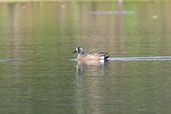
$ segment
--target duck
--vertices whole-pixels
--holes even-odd
[[[76,49],[71,53],[78,53],[77,58],[77,60],[107,60],[108,59],[110,55],[109,54],[105,52],[101,52],[97,53],[90,52],[86,54],[84,53],[84,49],[83,48],[79,46],[80,47],[76,47]]]

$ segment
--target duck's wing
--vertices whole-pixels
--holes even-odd
[[[87,55],[91,55],[100,56],[100,59],[104,59],[104,60],[108,58],[110,55],[108,53],[104,52],[94,53],[95,52],[91,52],[87,53]]]
[[[110,55],[108,53],[104,52],[100,52],[98,53],[102,59],[107,59]]]

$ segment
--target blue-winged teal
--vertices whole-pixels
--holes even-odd
[[[90,52],[86,54],[84,54],[84,52],[83,48],[79,47],[78,47],[71,53],[78,53],[77,59],[80,60],[107,60],[107,59],[109,56],[109,54],[104,52],[94,53]]]

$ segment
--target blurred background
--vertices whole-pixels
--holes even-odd
[[[8,0],[4,1],[0,0],[0,89],[0,112],[4,114],[55,114],[53,113],[68,114],[134,114],[140,113],[153,114],[170,114],[171,96],[171,69],[171,61],[164,57],[171,58],[171,12],[171,2],[164,0],[150,0],[132,1],[128,0],[108,1],[64,1],[48,0],[44,1],[30,0]],[[86,52],[97,52],[101,51],[108,52],[111,58],[131,57],[131,61],[109,61],[98,66],[89,66],[85,64],[77,64],[77,61],[71,61],[77,56],[70,53],[78,46],[82,46]],[[146,57],[153,58],[149,60],[137,60],[132,57]],[[162,60],[155,60],[155,58],[162,58]]]

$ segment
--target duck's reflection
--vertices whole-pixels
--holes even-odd
[[[107,66],[108,62],[107,60],[79,60],[77,61],[76,70],[77,76],[83,76],[85,71],[85,70],[89,72],[90,73],[92,73],[93,71],[93,75],[95,73],[99,73],[103,75],[104,73],[104,67]]]
[[[104,79],[105,73],[104,71],[107,65],[108,65],[108,61],[90,60],[85,61],[79,60],[78,61],[76,66],[77,74],[77,113],[79,114],[85,112],[89,113],[100,114],[102,113],[104,94],[103,95],[104,85]]]

